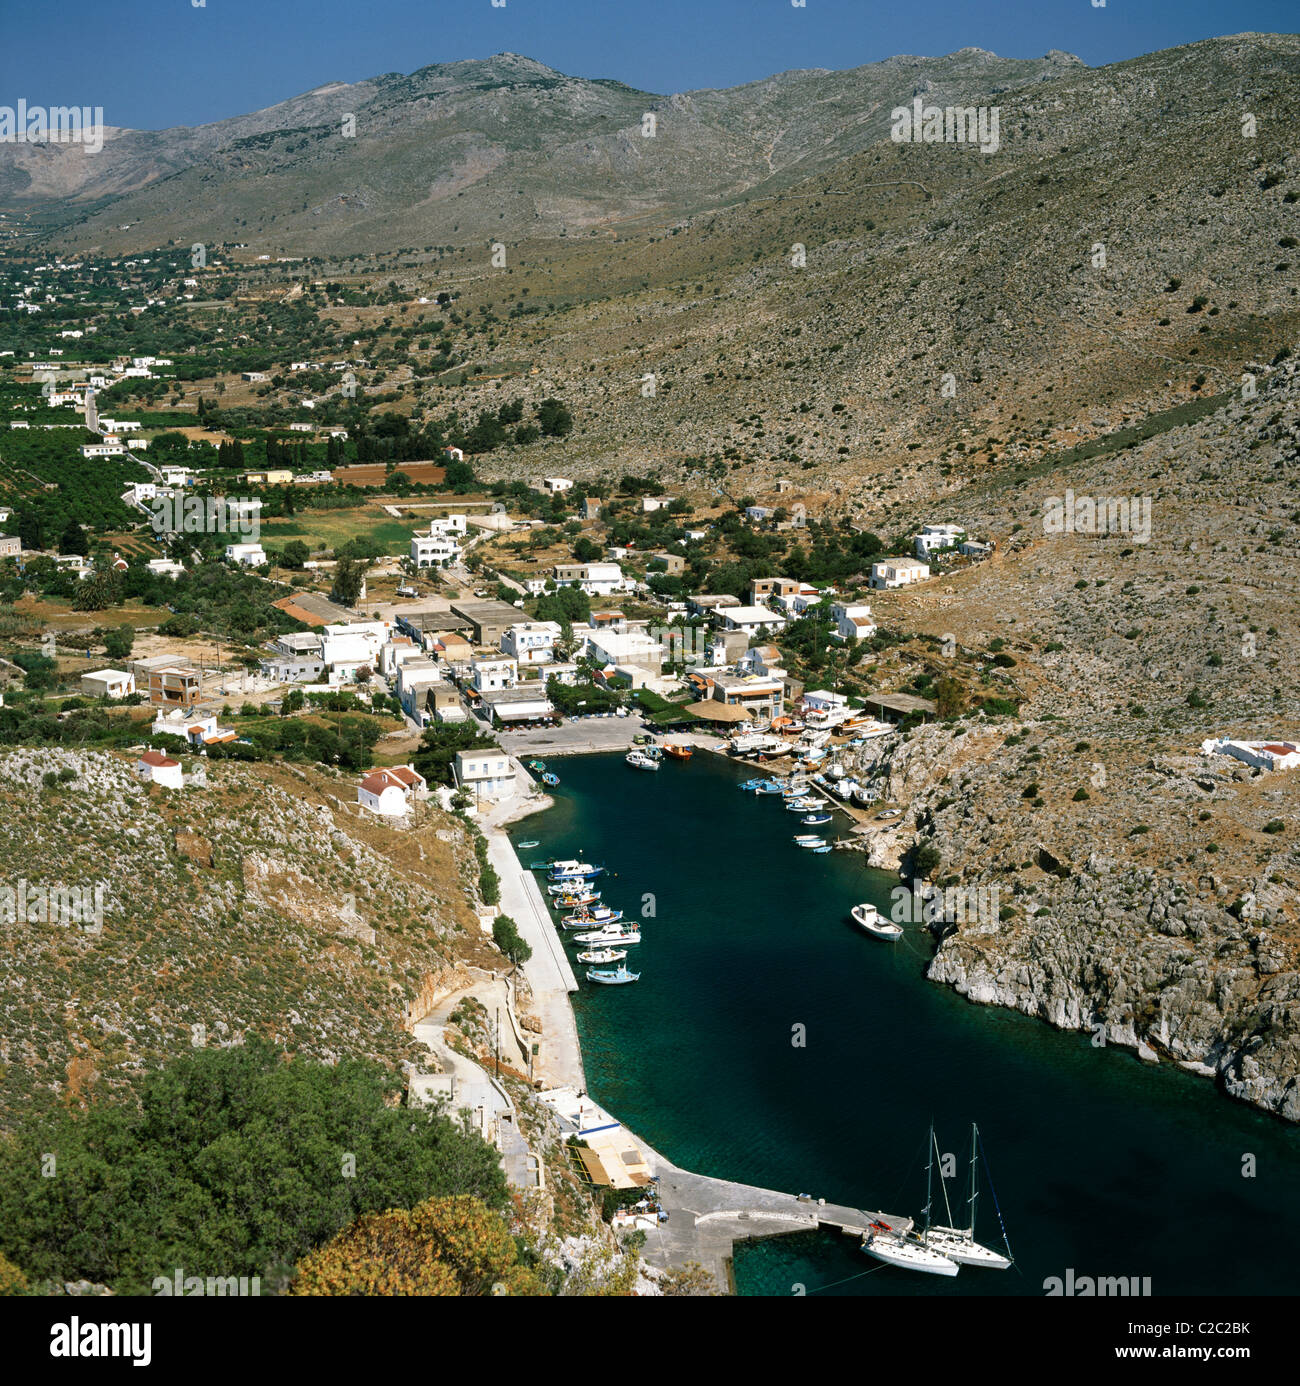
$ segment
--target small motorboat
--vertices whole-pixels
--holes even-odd
[[[823,825],[832,821],[832,815],[828,813],[812,812],[801,818],[800,824],[810,826]]]
[[[527,849],[532,849],[537,847],[541,844],[536,840],[531,840],[518,843],[517,846],[520,850]]]
[[[549,772],[544,772],[541,777],[542,783],[550,787],[554,787],[558,786],[560,782],[559,778],[556,774]]]
[[[555,861],[546,865],[551,877],[552,882],[567,881],[580,881],[592,878],[602,873],[605,868],[581,861],[572,860]]]
[[[813,846],[809,849],[818,854],[825,854],[831,852],[833,849],[833,845],[825,843],[819,846]]]
[[[589,968],[586,973],[588,980],[603,985],[620,985],[635,982],[639,979],[640,973],[631,973],[624,964],[615,969],[605,969]]]
[[[807,813],[823,807],[821,800],[812,796],[806,796],[797,799],[787,800],[785,806],[788,812]]]
[[[573,879],[548,885],[547,892],[553,896],[564,896],[573,894],[586,895],[593,895],[599,899],[600,892],[589,885],[582,879]]]
[[[561,911],[581,910],[599,904],[601,897],[601,892],[588,892],[582,893],[568,894],[557,896],[551,902],[554,907]]]
[[[628,955],[625,949],[604,948],[581,951],[576,956],[580,962],[591,964],[605,964],[624,961]]]
[[[546,770],[546,764],[544,760],[538,759],[530,759],[527,763],[528,768],[540,774]]]
[[[563,922],[565,929],[611,924],[621,921],[623,917],[623,911],[601,906],[596,908],[576,910],[564,918]]]
[[[851,916],[855,923],[874,936],[893,941],[901,937],[904,931],[901,926],[883,918],[875,907],[867,902],[853,907],[851,911]]]
[[[662,750],[665,755],[675,760],[689,760],[693,754],[693,748],[690,744],[670,743],[664,743]]]
[[[581,944],[628,946],[641,943],[641,933],[636,926],[611,925],[606,927],[594,929],[588,932],[573,935],[574,941]]]
[[[817,834],[802,834],[793,837],[793,841],[802,846],[820,845],[825,840]]]
[[[625,757],[625,762],[636,769],[658,771],[660,762],[643,750],[638,748],[629,751]]]

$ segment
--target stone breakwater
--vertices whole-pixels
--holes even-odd
[[[1225,1092],[1287,1119],[1300,1122],[1300,931],[1295,890],[1299,863],[1288,832],[1263,829],[1289,807],[1292,825],[1298,785],[1278,776],[1253,775],[1220,762],[1115,743],[1093,748],[1083,768],[1070,757],[1076,730],[1004,724],[960,732],[939,725],[860,750],[857,772],[907,809],[899,829],[874,828],[863,840],[870,864],[907,870],[916,847],[930,847],[931,879],[942,885],[999,885],[999,915],[938,926],[937,950],[926,975],[978,1003],[1010,1007],[1060,1028],[1089,1032],[1097,1043],[1131,1048],[1144,1060],[1168,1059],[1217,1080]],[[1104,783],[1075,798],[1099,750],[1109,771]]]

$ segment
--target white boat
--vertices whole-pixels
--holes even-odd
[[[911,1234],[903,1234],[878,1230],[881,1225],[872,1223],[867,1229],[862,1247],[865,1253],[882,1262],[904,1269],[947,1276],[955,1276],[961,1268],[959,1264],[936,1250],[931,1249],[925,1242]]]
[[[803,849],[820,850],[823,848],[829,850],[830,846],[823,839],[815,837],[815,838],[802,840],[799,838],[794,839],[798,846]]]
[[[603,948],[581,951],[576,955],[580,962],[591,964],[603,964],[623,961],[627,956],[626,949]]]
[[[870,787],[858,784],[854,789],[853,794],[855,801],[861,804],[866,805],[876,802],[879,796],[876,790]]]
[[[600,946],[607,945],[618,946],[640,944],[641,934],[638,928],[610,925],[573,935],[575,942]]]
[[[642,770],[657,771],[660,767],[660,762],[640,749],[632,749],[625,757],[625,762],[632,767]]]
[[[551,862],[548,869],[551,882],[569,881],[574,882],[581,882],[602,873],[604,868],[574,859]]]
[[[589,968],[586,973],[588,980],[605,985],[619,985],[632,983],[639,980],[640,973],[631,973],[624,964],[615,969],[603,969]]]
[[[794,835],[793,840],[801,845],[808,844],[814,845],[819,844],[823,841],[819,834],[808,834]]]
[[[927,1165],[927,1194],[923,1217],[923,1229],[919,1234],[913,1231],[898,1233],[884,1224],[870,1223],[864,1235],[862,1248],[865,1253],[880,1261],[904,1269],[953,1277],[960,1269],[960,1264],[929,1244],[933,1165],[936,1146],[932,1124],[929,1133],[929,1149]]]
[[[972,1122],[972,1140],[970,1166],[970,1192],[968,1198],[969,1225],[964,1228],[941,1226],[930,1229],[928,1244],[954,1262],[991,1269],[1008,1269],[1013,1262],[1008,1242],[1005,1255],[975,1241],[974,1234],[978,1196],[978,1175],[977,1164],[980,1145],[977,1126]],[[941,1171],[941,1185],[944,1191],[945,1204],[951,1218],[951,1209],[947,1202],[946,1184]],[[1007,1237],[1003,1228],[1004,1244]]]
[[[904,931],[900,925],[884,919],[876,908],[867,902],[851,908],[851,917],[862,928],[875,936],[895,941],[902,936]]]

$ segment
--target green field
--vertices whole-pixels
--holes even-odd
[[[423,525],[417,520],[397,520],[375,507],[358,507],[344,510],[302,511],[292,517],[264,519],[261,526],[261,542],[280,545],[294,539],[300,540],[313,550],[321,546],[334,550],[357,538],[368,540],[394,554],[408,552],[410,536]]]

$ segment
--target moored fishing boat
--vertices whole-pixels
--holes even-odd
[[[602,873],[605,868],[574,859],[551,862],[545,865],[553,882],[566,881],[580,881],[590,879]]]
[[[636,769],[658,771],[660,762],[639,747],[628,752],[624,759],[626,763]]]
[[[824,840],[819,834],[806,834],[794,835],[793,840],[801,845],[806,844],[821,844]]]
[[[801,824],[809,826],[822,825],[832,822],[832,814],[821,812],[814,812],[808,814],[800,819]]]
[[[559,785],[560,781],[558,776],[551,772],[544,772],[541,777],[542,783],[550,787],[554,787]]]
[[[693,754],[693,747],[689,744],[665,742],[662,748],[665,755],[675,760],[689,760]]]
[[[564,929],[572,929],[617,923],[623,919],[623,911],[601,906],[591,910],[585,909],[575,911],[564,918],[562,922]]]
[[[584,893],[565,894],[554,897],[551,902],[553,906],[561,911],[583,909],[599,904],[601,897],[601,892],[588,892]]]
[[[875,907],[868,903],[863,903],[853,907],[850,913],[853,920],[866,931],[877,937],[893,941],[901,937],[904,931],[900,925],[883,918]]]
[[[538,847],[541,844],[536,840],[531,840],[527,841],[524,841],[517,844],[518,849],[530,849]]]
[[[605,969],[589,968],[586,973],[588,980],[603,985],[620,985],[635,982],[639,979],[640,973],[631,973],[625,965],[621,965],[616,969]]]
[[[628,955],[626,949],[604,948],[581,950],[576,956],[580,962],[591,964],[604,964],[624,961]]]

